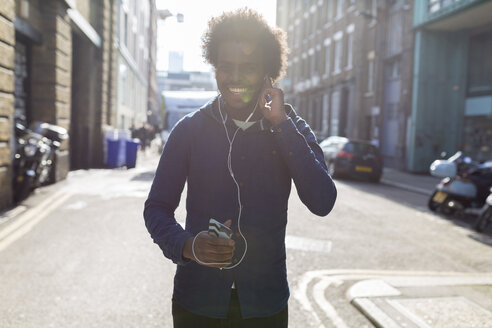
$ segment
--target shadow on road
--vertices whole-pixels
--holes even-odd
[[[366,181],[347,178],[337,178],[334,183],[341,183],[367,193],[377,195],[405,206],[432,214],[444,220],[448,220],[454,224],[470,231],[468,237],[485,244],[492,246],[492,225],[491,223],[483,233],[477,233],[473,228],[475,222],[477,218],[473,217],[457,218],[444,215],[444,214],[432,212],[427,209],[428,196],[380,183],[373,183]]]
[[[155,171],[148,171],[139,174],[131,178],[130,181],[151,181],[153,180],[155,175]]]

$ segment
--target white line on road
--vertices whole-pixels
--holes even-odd
[[[404,286],[424,286],[438,284],[440,280],[442,285],[453,286],[466,284],[473,285],[490,283],[492,278],[492,274],[488,273],[466,273],[444,272],[409,271],[359,270],[317,270],[304,273],[296,285],[293,295],[313,320],[315,327],[326,327],[314,309],[309,298],[309,293],[308,288],[311,282],[319,280],[311,291],[315,303],[321,308],[332,323],[337,327],[347,327],[332,305],[328,301],[325,296],[325,289],[333,285],[335,286],[340,285],[340,281],[375,279],[382,279],[387,282],[396,287]]]
[[[325,292],[326,288],[328,288],[331,283],[331,279],[324,277],[314,286],[313,291],[313,297],[319,306],[325,313],[332,322],[335,327],[340,328],[349,328],[342,319],[337,313],[335,309],[328,301],[325,296]]]
[[[297,285],[296,289],[294,291],[294,295],[304,309],[306,311],[311,315],[308,317],[315,321],[315,327],[325,327],[322,322],[318,315],[312,307],[308,297],[308,290],[307,292],[309,282],[314,278],[311,272],[306,272],[301,278],[301,279]]]
[[[4,229],[0,231],[0,252],[27,233],[42,220],[49,215],[52,211],[65,202],[68,198],[72,196],[72,193],[65,190],[60,190],[38,205],[28,210],[12,223]]]
[[[331,250],[332,242],[328,240],[324,240],[309,238],[287,235],[285,239],[285,243],[287,248],[292,249],[308,251],[313,251],[329,253]]]

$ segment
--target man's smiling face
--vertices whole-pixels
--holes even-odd
[[[262,55],[262,50],[255,43],[244,41],[227,41],[220,44],[218,50],[216,73],[216,77],[217,85],[229,109],[233,111],[237,111],[240,115],[248,114],[253,110],[264,82],[265,71],[263,66]]]

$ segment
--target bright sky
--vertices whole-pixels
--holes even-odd
[[[221,14],[222,12],[244,7],[248,7],[260,12],[272,26],[275,26],[276,12],[276,0],[164,0],[156,0],[157,10],[168,9],[173,14],[182,13],[184,16],[184,23],[177,23],[176,17],[169,17],[163,21],[158,20],[157,51],[157,70],[167,70],[168,64],[168,51],[179,51],[184,53],[184,70],[191,71],[211,71],[210,65],[204,63],[201,54],[201,37],[207,27],[207,23],[210,18]]]

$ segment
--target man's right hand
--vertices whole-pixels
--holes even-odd
[[[194,257],[192,248],[193,242],[193,238],[188,238],[183,249],[183,257],[189,259],[196,261],[197,263],[211,267],[221,268],[226,267],[231,264],[231,262],[234,252],[234,246],[235,242],[231,239],[221,238],[209,235],[208,232],[201,232],[196,238],[194,248],[196,258]],[[224,225],[231,226],[231,220],[227,220]],[[213,264],[202,264],[204,263],[215,263]]]

